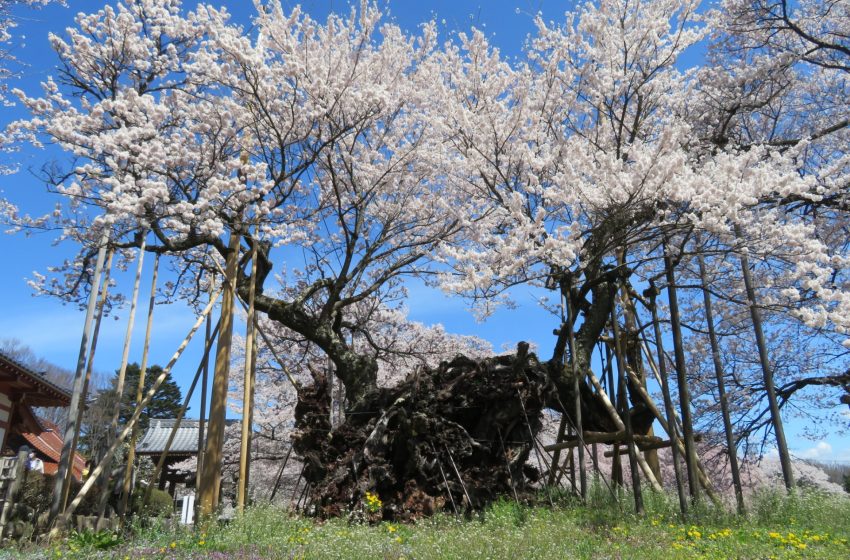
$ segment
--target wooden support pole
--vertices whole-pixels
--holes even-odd
[[[544,450],[549,451],[554,451],[572,448],[582,444],[588,444],[593,443],[604,444],[625,443],[628,438],[625,430],[620,430],[616,432],[605,432],[585,431],[580,439],[574,435],[568,435],[562,442],[544,446]],[[638,434],[633,434],[632,437],[636,444],[642,446],[650,446],[664,441],[656,436],[646,436]]]
[[[198,489],[200,502],[199,517],[206,517],[212,515],[219,503],[220,484],[224,438],[226,408],[233,325],[233,317],[238,260],[239,260],[240,236],[238,232],[231,232],[224,279],[224,294],[221,310],[221,331],[217,340],[216,358],[207,432],[207,442],[200,485]]]
[[[731,419],[728,402],[718,340],[714,324],[711,296],[709,292],[706,267],[703,255],[699,253],[698,262],[704,302],[705,314],[717,387],[725,433],[729,460],[736,500],[738,513],[744,516],[746,512],[737,454],[737,449]]]
[[[184,401],[175,419],[165,445],[155,467],[154,473],[151,477],[151,482],[157,479],[163,471],[168,454],[187,410],[191,399],[200,377],[205,363],[207,362],[212,344],[212,340],[217,336],[221,322],[218,322],[211,336],[206,338],[204,352],[189,389],[184,397]],[[142,505],[143,509],[148,504],[153,486],[152,482],[147,487],[144,494]]]
[[[629,439],[624,429],[617,432],[585,432],[580,439],[573,435],[567,436],[562,442],[549,444],[543,447],[546,451],[556,451],[559,449],[569,449],[585,443],[598,443],[609,445],[616,443],[624,443]],[[633,434],[631,439],[634,439],[635,445],[642,448],[650,448],[664,443],[664,440],[657,436],[646,436],[639,434]],[[609,455],[607,451],[605,457],[613,457],[613,452]],[[624,449],[621,453],[625,454],[628,451]]]
[[[655,443],[648,444],[638,445],[639,450],[643,451],[650,450],[656,450],[671,447],[672,443],[669,439],[664,441],[659,441]],[[614,456],[614,450],[604,452],[604,455],[607,459]],[[625,449],[618,452],[621,454],[627,454],[629,450]]]
[[[693,436],[693,425],[690,404],[690,393],[685,368],[685,357],[678,303],[675,275],[673,264],[665,242],[664,251],[664,259],[671,319],[679,396],[683,429],[686,465],[690,496],[695,501],[699,500],[700,488],[697,472],[697,456]]]
[[[618,394],[619,406],[623,419],[626,443],[628,451],[634,501],[636,513],[642,514],[644,510],[643,498],[640,479],[640,475],[638,471],[638,454],[636,450],[635,441],[632,425],[630,409],[626,392],[625,362],[617,314],[616,295],[616,286],[612,283],[609,288],[612,305],[610,317],[614,341],[614,351],[617,363],[618,377]]]
[[[306,465],[303,464],[295,483],[292,494],[289,501],[290,508],[297,508],[295,501],[295,497],[305,469]],[[305,483],[306,485],[306,480]]]
[[[106,452],[103,461],[92,471],[75,498],[62,515],[62,522],[56,525],[60,526],[65,523],[93,486],[101,473],[119,447],[135,428],[143,411],[150,403],[162,384],[169,375],[171,371],[198,329],[212,309],[218,297],[217,293],[201,314],[165,367],[142,399],[138,401],[133,415],[116,439]],[[57,527],[51,532],[55,534]]]
[[[264,330],[260,325],[258,321],[256,324],[256,330],[260,335],[267,347],[290,382],[296,390],[300,390],[300,385],[289,370],[289,369],[284,360],[279,356]],[[226,273],[214,258],[212,262],[224,278],[224,282],[229,285]],[[245,311],[247,312],[249,305],[240,298],[237,298]]]
[[[435,451],[435,458],[440,472],[446,488],[446,492],[448,495],[453,508],[454,513],[457,518],[459,513],[450,487],[441,462],[437,456]]]
[[[639,328],[639,319],[636,307],[626,283],[624,281],[620,289],[625,331],[625,336],[621,336],[621,350],[623,354],[627,373],[632,372],[627,378],[628,395],[631,395],[631,387],[646,388],[646,379],[643,358],[640,345]],[[657,478],[661,482],[662,476],[658,454],[655,449],[643,450],[643,456]],[[654,435],[654,430],[651,425],[648,430],[647,435]],[[620,265],[625,265],[624,255],[620,254]]]
[[[243,395],[243,405],[241,427],[239,475],[237,486],[237,509],[239,513],[244,513],[247,498],[248,462],[248,456],[250,452],[251,422],[251,408],[253,400],[253,392],[254,386],[252,365],[254,354],[255,299],[257,264],[257,247],[258,243],[256,239],[252,241],[251,258],[251,275],[250,279],[246,331]]]
[[[250,370],[251,372],[250,402],[249,411],[250,415],[249,422],[250,426],[254,426],[256,390],[256,375],[259,346],[257,337],[258,321],[258,314],[255,312],[252,324],[253,332],[253,339]],[[247,456],[247,466],[245,482],[246,488],[250,488],[250,483],[251,467],[254,457],[259,454],[259,442],[254,437],[253,431],[249,431],[249,444],[254,442],[254,451],[253,456],[250,452]]]
[[[680,436],[673,437],[671,433],[668,429],[669,423],[665,417],[657,407],[652,399],[643,387],[639,387],[638,393],[647,405],[649,409],[658,421],[664,430],[668,433],[675,443],[674,449],[678,455],[683,457],[685,454],[684,444]],[[705,492],[714,503],[719,505],[721,503],[719,498],[714,491],[698,454],[697,456],[697,472],[700,484]],[[661,379],[656,370],[652,356],[645,346],[647,358],[657,378]],[[673,409],[671,416],[675,428],[678,418]],[[685,502],[687,505],[687,498],[683,482],[682,484],[682,491]],[[694,434],[694,442],[700,442],[702,437],[698,434]],[[674,468],[678,468],[678,462],[674,464]]]
[[[71,447],[72,460],[71,467],[67,471],[63,490],[62,505],[62,511],[66,507],[73,477],[73,457],[77,455],[80,433],[93,371],[93,366],[105,307],[108,296],[108,290],[114,254],[114,250],[110,247],[107,252],[106,263],[104,268],[103,279],[100,289],[100,295],[97,307],[85,373],[80,403],[80,409],[77,415]]]
[[[571,362],[572,381],[574,396],[573,409],[576,429],[578,434],[583,433],[583,427],[580,390],[581,382],[576,361],[576,345],[574,329],[574,323],[577,319],[574,313],[570,299],[572,281],[571,276],[567,276],[566,282],[562,289],[562,300],[566,313],[566,324]],[[587,479],[585,463],[584,445],[579,445],[578,450],[579,476],[580,480],[579,488],[581,499],[586,501],[587,495]]]
[[[610,344],[605,344],[606,362],[606,371],[603,373],[607,373],[606,391],[611,393],[614,402],[619,402],[619,396],[617,387],[614,381],[613,364],[613,355]],[[611,479],[614,486],[622,486],[624,482],[623,480],[622,469],[620,454],[616,453],[611,465]],[[619,445],[614,446],[615,451],[619,451]]]
[[[203,364],[200,407],[199,416],[198,451],[195,486],[196,494],[200,485],[200,480],[201,472],[205,450],[205,432],[207,393],[209,366],[208,355]],[[205,347],[211,339],[211,316],[208,316],[206,321],[205,338]],[[194,518],[198,518],[200,503],[196,496],[194,504]],[[213,277],[210,288],[214,287],[215,282]],[[221,322],[216,322],[219,326]]]
[[[785,486],[788,492],[792,492],[795,486],[791,461],[783,424],[775,390],[773,370],[769,359],[765,337],[763,330],[761,311],[758,303],[748,258],[747,253],[743,252],[740,258],[742,271],[759,357],[772,422],[776,439],[778,452]],[[742,237],[740,226],[735,225],[735,232],[738,237]]]
[[[663,341],[656,344],[661,357],[657,367],[648,343],[644,337],[642,342],[645,355],[652,371],[658,383],[662,388],[662,395],[666,391],[665,404],[665,416],[661,413],[645,389],[641,388],[640,394],[649,408],[663,428],[675,443],[672,451],[676,457],[674,464],[674,472],[680,470],[678,457],[686,455],[683,440],[678,434],[678,417],[673,406],[670,394],[666,364],[663,358],[664,354]],[[656,299],[659,291],[653,282],[650,282],[650,288],[643,293],[650,301],[650,309],[652,313],[654,333],[657,341],[661,341],[660,323],[657,317]],[[716,504],[721,504],[720,500],[714,491],[702,463],[697,454],[697,465],[699,481],[703,489],[712,501]],[[677,481],[677,491],[681,489],[683,502],[687,508],[687,499],[680,471]],[[660,366],[662,368],[663,376],[659,371]],[[640,329],[644,330],[643,326],[639,324]],[[695,442],[698,436],[695,434]],[[668,429],[668,425],[673,427]],[[671,429],[676,431],[671,433]],[[681,513],[686,514],[686,510]]]
[[[590,369],[587,373],[588,379],[597,390],[597,393],[604,407],[619,431],[625,431],[625,426],[620,417],[604,390],[603,390],[599,381]],[[658,492],[664,492],[642,455],[637,456],[638,463],[645,476],[654,490]],[[592,439],[585,442],[588,443],[593,443]],[[549,451],[552,449],[545,449]]]
[[[153,323],[153,314],[155,303],[160,256],[158,252],[155,256],[152,275],[145,335],[138,383],[136,389],[136,405],[141,401],[144,388]],[[133,424],[125,469],[124,473],[119,511],[120,518],[123,522],[128,512],[128,505],[132,491],[132,476],[135,459],[135,446],[138,435],[138,427]],[[119,399],[123,399],[123,395],[119,395]]]
[[[447,446],[444,443],[444,448],[449,456],[450,462],[457,477],[459,481],[465,497],[467,501],[467,508],[473,508],[473,503],[469,494],[468,493],[466,486],[458,469],[451,453]]]
[[[65,480],[72,461],[72,442],[79,412],[84,380],[84,373],[89,343],[89,336],[95,311],[103,266],[105,261],[109,235],[109,231],[104,231],[101,238],[94,271],[77,363],[71,400],[68,410],[68,414],[60,459],[53,492],[49,518],[51,522],[56,520],[63,505],[63,497],[65,493]]]
[[[282,479],[284,472],[292,451],[293,447],[290,443],[289,448],[278,472],[275,483],[269,498],[269,503],[271,503],[276,495]]]
[[[559,449],[555,449],[550,470],[547,483],[550,487],[556,484],[556,478],[558,467],[560,463],[560,456],[561,450]],[[567,425],[567,417],[565,412],[563,412],[561,418],[555,444],[560,443],[564,440],[565,432]]]
[[[664,361],[660,327],[657,318],[656,299],[657,291],[654,285],[650,286],[650,303],[655,337],[660,353],[660,357],[658,381],[661,387],[666,415],[666,423],[652,400],[647,393],[644,400],[653,412],[657,419],[662,423],[662,427],[667,433],[669,438],[678,444],[679,439],[676,427],[675,414],[668,382],[666,368]],[[672,461],[681,515],[686,516],[688,509],[688,501],[684,485],[679,462],[679,454],[684,452],[684,448],[674,444],[671,448]],[[649,355],[650,367],[655,368]]]

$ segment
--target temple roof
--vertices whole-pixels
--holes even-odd
[[[142,455],[154,455],[162,453],[176,420],[172,419],[151,419],[149,426],[143,437],[136,447],[136,453]],[[182,454],[196,455],[198,451],[199,420],[191,419],[183,419],[168,453],[173,455]]]
[[[31,406],[40,407],[68,407],[72,396],[68,390],[48,380],[44,375],[33,370],[0,352],[0,391],[13,398],[20,395],[23,402]]]
[[[59,432],[58,426],[43,418],[35,418],[42,430],[29,430],[21,426],[20,434],[27,442],[32,447],[47,459],[44,463],[44,473],[50,475],[56,474],[63,444],[63,439]],[[81,455],[75,452],[73,466],[73,476],[80,481],[86,468],[86,459]]]

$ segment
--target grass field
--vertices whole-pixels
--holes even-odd
[[[616,503],[609,494],[597,489],[586,506],[563,500],[552,507],[521,507],[512,502],[500,502],[474,519],[460,520],[446,514],[411,525],[350,523],[342,519],[319,523],[270,507],[257,507],[225,526],[210,526],[195,531],[171,527],[165,522],[157,522],[145,527],[134,527],[128,535],[102,534],[76,534],[52,544],[31,544],[0,552],[0,557],[21,558],[208,559],[243,558],[306,559],[547,559],[582,558],[685,559],[700,558],[781,559],[788,558],[837,559],[850,558],[850,498],[811,493],[789,496],[767,492],[754,498],[748,516],[740,517],[710,506],[694,511],[686,522],[676,515],[675,501],[668,497],[648,496],[647,513],[639,517],[631,513],[628,496]]]

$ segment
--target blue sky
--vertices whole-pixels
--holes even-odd
[[[71,253],[72,247],[52,245],[52,235],[44,234],[28,237],[20,235],[0,235],[0,252],[4,257],[4,267],[0,279],[0,291],[3,295],[3,312],[0,316],[0,338],[16,338],[33,349],[40,356],[69,369],[75,365],[84,315],[79,309],[45,297],[33,297],[26,281],[33,273],[59,263]],[[388,3],[392,18],[408,30],[431,18],[436,19],[448,32],[468,30],[473,25],[486,31],[506,56],[520,56],[526,36],[533,31],[533,16],[539,11],[548,19],[558,20],[575,3],[538,0],[424,0],[417,2],[395,0]],[[516,310],[501,309],[485,322],[478,323],[462,301],[450,298],[419,283],[409,285],[410,297],[407,303],[413,319],[428,323],[442,322],[450,332],[478,335],[492,342],[497,351],[522,339],[538,343],[544,356],[550,351],[555,320],[535,303],[536,294],[529,288],[519,288],[514,294],[519,305]],[[47,42],[47,33],[60,33],[73,23],[74,13],[96,11],[104,1],[71,0],[71,9],[54,6],[38,11],[19,11],[20,19],[13,54],[23,62],[19,78],[9,84],[32,93],[39,92],[38,83],[52,73],[57,61]],[[28,150],[15,155],[22,169],[18,174],[0,177],[0,192],[27,212],[37,214],[49,211],[56,202],[32,172],[53,159],[62,159],[62,154],[55,150]],[[156,306],[151,362],[165,364],[194,321],[193,315],[180,304]],[[791,420],[788,427],[791,448],[801,455],[809,455],[824,460],[850,460],[850,438],[833,436],[822,442],[810,442],[799,437],[803,427]],[[126,318],[124,309],[117,320],[109,319],[103,327],[94,368],[108,375],[119,366]],[[196,339],[174,371],[175,380],[187,388],[200,357],[202,341]],[[331,10],[348,11],[350,3],[337,0],[305,0],[301,6],[315,18],[324,19]],[[253,10],[252,2],[213,0],[212,4],[227,6],[237,21],[248,23]],[[144,305],[139,306],[131,359],[138,361],[144,328]],[[0,107],[0,125],[24,116],[19,107]],[[132,284],[131,273],[117,276],[120,287],[129,294]],[[141,298],[147,298],[151,261],[149,257]],[[699,61],[701,53],[693,52],[687,62]],[[196,416],[198,400],[196,396],[192,408]],[[183,4],[191,8],[196,2],[188,1]],[[287,9],[296,2],[283,2]]]

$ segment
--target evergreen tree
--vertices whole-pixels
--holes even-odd
[[[149,404],[144,410],[140,418],[140,428],[143,432],[148,426],[151,419],[175,418],[182,405],[182,392],[174,380],[169,377],[162,383]],[[140,366],[136,363],[130,363],[127,368],[119,418],[119,426],[124,426],[130,419],[135,411],[136,403],[136,396],[140,372]],[[116,396],[117,372],[116,376],[112,378],[110,388],[100,392],[90,408],[95,410],[104,418],[111,418]],[[156,379],[162,372],[162,367],[158,365],[151,365],[147,370],[143,392],[143,396],[150,388]]]

